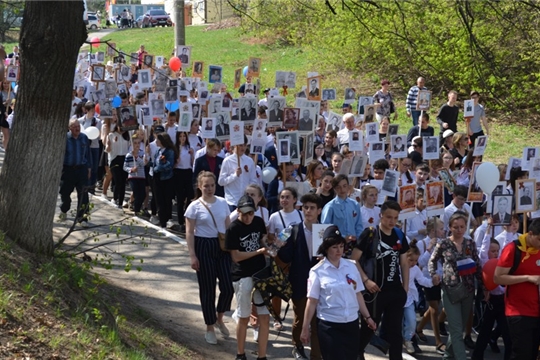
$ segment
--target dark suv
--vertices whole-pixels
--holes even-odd
[[[172,22],[168,13],[161,9],[151,9],[153,10],[148,10],[143,19],[142,23],[142,27],[146,27],[150,26],[152,27],[160,25],[163,26],[172,26]]]

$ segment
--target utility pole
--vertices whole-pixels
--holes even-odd
[[[182,45],[185,45],[185,31],[184,12],[184,8],[185,4],[184,0],[174,0],[175,14],[175,49]]]

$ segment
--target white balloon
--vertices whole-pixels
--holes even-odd
[[[486,194],[490,195],[496,187],[499,181],[499,171],[497,167],[493,163],[489,162],[483,162],[476,170],[475,175],[476,181],[478,185],[482,190]]]
[[[94,140],[98,138],[100,134],[100,130],[97,127],[91,126],[84,130],[84,132],[90,140]]]
[[[264,183],[269,184],[275,178],[277,174],[277,170],[275,168],[271,167],[267,167],[263,169],[263,173],[262,178]]]

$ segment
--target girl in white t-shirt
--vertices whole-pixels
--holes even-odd
[[[207,327],[205,339],[208,344],[218,344],[214,328],[215,325],[224,337],[229,336],[229,331],[223,321],[223,314],[230,309],[234,292],[231,275],[231,260],[229,252],[221,251],[217,233],[225,233],[230,223],[229,217],[230,213],[228,205],[224,198],[215,196],[216,178],[213,173],[204,170],[197,176],[198,198],[189,205],[184,215],[186,222],[186,240],[190,256],[192,269],[196,271],[204,320]],[[218,299],[217,308],[215,303],[217,278],[219,281],[220,294]]]
[[[363,224],[363,228],[365,229],[369,227],[375,227],[379,224],[380,220],[380,208],[375,205],[377,201],[378,195],[378,190],[375,186],[371,185],[366,185],[362,190],[362,195],[363,205],[360,210],[361,210],[361,216]]]

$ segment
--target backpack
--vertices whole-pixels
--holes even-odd
[[[513,242],[515,246],[513,262],[512,266],[509,271],[508,274],[510,275],[514,274],[517,269],[518,268],[521,261],[521,256],[522,252],[518,247],[519,243],[520,244],[519,240],[514,240]],[[511,285],[507,285],[506,287],[505,296],[508,296],[509,288],[510,290]]]
[[[377,272],[377,268],[376,264],[377,262],[377,258],[380,253],[379,246],[380,241],[378,227],[370,227],[369,238],[369,251],[364,252],[360,258],[359,263],[362,268],[369,279],[376,280]],[[398,235],[399,241],[403,242],[404,235],[400,228],[394,227],[395,232]]]

